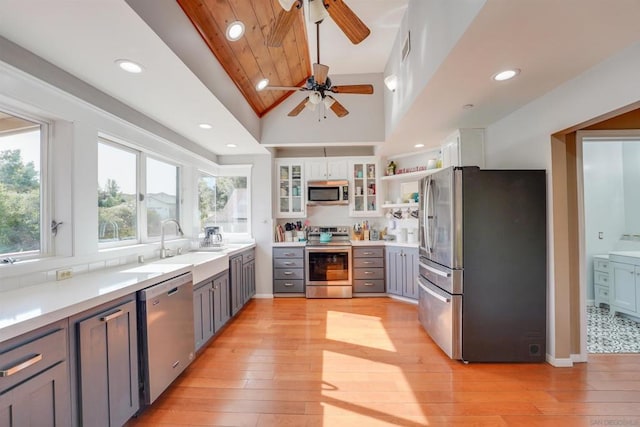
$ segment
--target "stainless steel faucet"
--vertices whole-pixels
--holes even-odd
[[[180,236],[184,236],[184,234],[179,223],[176,219],[168,219],[161,222],[161,239],[160,258],[164,258],[173,256],[172,250],[165,248],[165,225],[170,222],[175,223],[177,228],[177,232]]]

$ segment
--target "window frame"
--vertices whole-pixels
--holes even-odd
[[[54,243],[54,236],[51,231],[51,224],[54,219],[53,204],[53,199],[52,195],[54,186],[53,179],[53,168],[51,164],[50,145],[53,138],[53,123],[41,117],[35,116],[9,105],[0,103],[0,112],[24,120],[34,123],[40,127],[40,145],[39,149],[40,165],[39,171],[40,187],[40,192],[39,196],[40,202],[40,248],[36,251],[0,253],[0,259],[5,258],[13,258],[17,261],[32,260],[53,256],[55,248]]]
[[[148,237],[147,211],[147,159],[152,159],[176,167],[176,178],[177,204],[176,209],[178,222],[183,216],[183,196],[184,190],[182,185],[183,179],[183,165],[156,153],[151,153],[139,147],[134,145],[103,134],[99,134],[97,142],[106,144],[119,149],[130,152],[136,155],[136,190],[137,206],[136,219],[137,223],[136,230],[136,239],[111,242],[100,242],[98,239],[98,250],[104,250],[114,248],[128,247],[140,244],[156,243],[161,240],[161,236]],[[165,238],[166,241],[175,240],[183,237],[170,235]],[[98,165],[100,160],[98,157],[97,163]]]

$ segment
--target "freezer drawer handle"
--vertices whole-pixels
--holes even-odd
[[[15,374],[29,367],[42,360],[43,358],[42,354],[36,354],[36,355],[25,361],[5,370],[0,370],[0,377],[7,377]]]
[[[285,288],[286,287],[291,287],[295,285],[292,283],[284,283]]]
[[[424,268],[440,276],[448,278],[451,277],[451,273],[444,272],[430,266],[421,262],[420,261],[419,265]]]
[[[123,315],[124,314],[123,310],[117,310],[117,311],[106,316],[100,318],[101,321],[106,322],[119,317]]]
[[[419,286],[426,292],[435,298],[445,303],[450,303],[452,299],[444,297],[440,295],[428,288],[419,280]]]

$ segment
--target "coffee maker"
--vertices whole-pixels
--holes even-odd
[[[204,228],[205,236],[204,240],[205,246],[220,246],[223,240],[220,232],[221,228],[218,226],[208,226]]]

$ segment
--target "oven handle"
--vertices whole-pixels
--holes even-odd
[[[320,247],[309,246],[305,247],[306,252],[326,253],[343,252],[347,252],[347,253],[351,251],[351,246],[338,246]]]
[[[425,286],[424,282],[418,276],[418,282],[421,289],[422,289],[429,294],[440,301],[447,304],[451,302],[451,299],[442,296]]]

